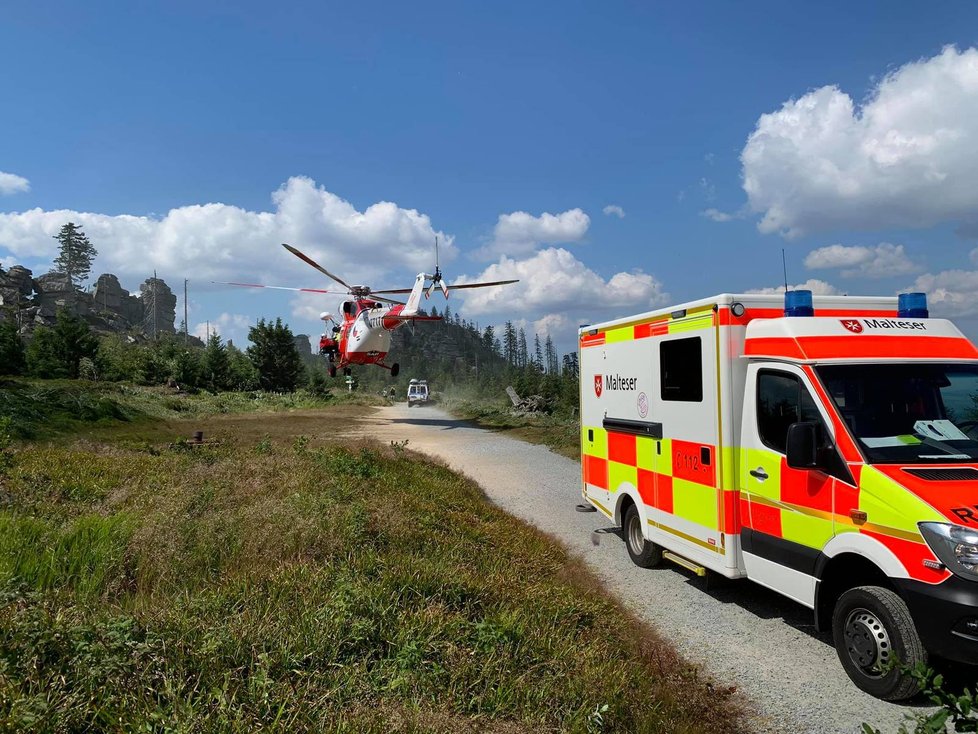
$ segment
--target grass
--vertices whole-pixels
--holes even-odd
[[[382,404],[382,399],[376,396],[338,391],[326,399],[301,390],[294,393],[282,394],[257,391],[213,394],[205,392],[193,394],[181,393],[161,387],[144,387],[121,383],[95,383],[65,380],[35,380],[0,377],[0,415],[9,418],[9,431],[18,439],[35,439],[67,434],[91,427],[115,426],[121,423],[148,422],[198,416],[320,408],[328,404],[363,406]]]
[[[337,445],[323,425],[353,420],[354,408],[339,405],[318,412],[204,416],[215,442],[192,448],[167,434],[188,435],[190,424],[170,421],[151,434],[143,424],[118,425],[69,440],[21,444],[0,470],[0,730],[441,732],[530,731],[730,732],[746,729],[736,696],[713,685],[606,596],[580,562],[568,557],[553,541],[490,505],[475,484],[398,446]]]
[[[481,427],[500,432],[531,443],[546,445],[554,452],[576,460],[580,459],[580,424],[578,419],[560,415],[536,414],[518,414],[513,412],[509,403],[480,401],[476,400],[447,397],[439,405],[457,416],[474,422]]]

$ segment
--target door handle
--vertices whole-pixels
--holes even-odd
[[[758,467],[757,469],[753,469],[749,471],[750,475],[762,481],[763,481],[769,478],[769,476],[763,468],[764,467]]]

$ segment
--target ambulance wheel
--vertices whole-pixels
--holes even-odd
[[[902,672],[904,667],[912,668],[927,661],[927,656],[906,604],[897,594],[885,587],[863,586],[851,589],[842,594],[835,605],[832,628],[834,641],[842,666],[853,682],[864,691],[883,700],[897,701],[911,697],[920,690],[920,682]]]
[[[396,377],[399,373],[399,363],[394,363],[391,368],[390,373],[392,377]]]
[[[641,517],[635,505],[630,505],[626,511],[623,523],[623,530],[627,550],[630,558],[638,566],[644,568],[650,568],[659,564],[662,559],[662,549],[644,537]]]
[[[328,366],[328,373],[331,378],[335,378],[337,373],[336,365],[330,364]]]

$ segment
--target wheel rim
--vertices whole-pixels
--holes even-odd
[[[844,635],[847,651],[851,660],[864,675],[873,678],[882,678],[889,670],[889,664],[892,658],[892,647],[888,632],[878,616],[863,607],[852,611],[847,617],[844,629]]]
[[[639,555],[643,552],[645,540],[642,531],[640,519],[637,513],[633,513],[629,519],[627,530],[628,544],[634,555]]]

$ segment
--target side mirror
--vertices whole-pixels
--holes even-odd
[[[818,427],[816,422],[796,422],[789,426],[787,434],[787,444],[786,448],[787,464],[790,468],[805,469],[818,468],[818,452],[817,439]]]

